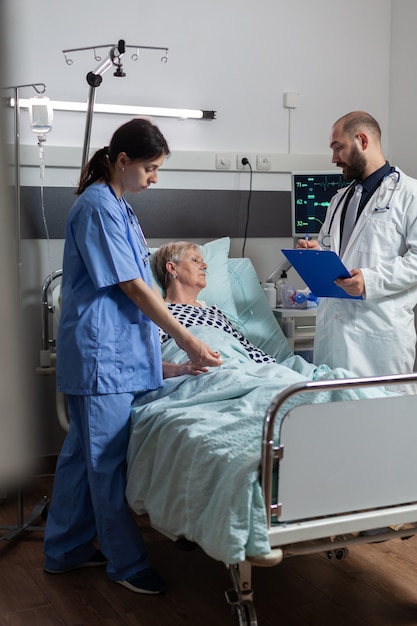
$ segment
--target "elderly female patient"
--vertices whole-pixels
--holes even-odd
[[[206,271],[208,267],[203,258],[198,244],[184,241],[163,244],[154,254],[152,259],[155,275],[159,284],[163,290],[163,296],[171,313],[186,327],[201,325],[219,329],[237,338],[252,360],[258,363],[276,363],[275,359],[253,344],[238,331],[216,305],[207,306],[205,302],[198,300],[199,293],[206,285]],[[160,330],[161,343],[166,342],[170,337]],[[196,374],[207,369],[194,369],[192,373]],[[169,368],[169,363],[164,365]]]

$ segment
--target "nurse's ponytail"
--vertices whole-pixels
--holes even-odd
[[[134,118],[117,129],[114,133],[109,146],[98,150],[84,167],[81,173],[79,184],[76,194],[81,194],[89,186],[100,179],[110,185],[112,166],[116,163],[118,155],[123,151],[130,160],[144,161],[158,158],[163,155],[168,156],[170,152],[168,145],[161,131],[150,120],[143,118]]]
[[[96,181],[101,180],[109,184],[111,171],[109,158],[108,155],[108,148],[106,147],[95,152],[94,154],[82,170],[78,187],[75,194],[79,195],[84,192],[86,188]]]

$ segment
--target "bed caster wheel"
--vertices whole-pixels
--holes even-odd
[[[335,555],[337,560],[341,560],[348,557],[349,553],[349,550],[346,548],[340,548],[335,551]]]
[[[41,517],[44,521],[45,520],[47,519],[50,501],[48,497],[45,494],[42,499],[43,507],[41,511]]]
[[[256,614],[252,602],[243,602],[243,603],[235,605],[234,608],[235,622],[236,626],[257,626],[258,624]]]
[[[347,548],[337,548],[339,549],[331,550],[327,551],[326,555],[329,560],[330,560],[334,558],[337,560],[341,560],[348,557],[349,551]]]

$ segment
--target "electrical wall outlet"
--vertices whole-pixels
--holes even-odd
[[[216,154],[216,169],[231,169],[232,165],[232,155],[229,153],[222,153],[220,154]]]
[[[255,159],[253,154],[249,153],[238,153],[237,156],[236,162],[236,166],[238,170],[245,170],[249,171],[250,169],[248,164],[244,165],[243,166],[242,159],[247,158],[252,168],[254,167],[254,165]]]
[[[258,154],[256,157],[256,169],[259,170],[264,170],[262,171],[270,170],[272,165],[272,159],[270,155],[264,154]]]

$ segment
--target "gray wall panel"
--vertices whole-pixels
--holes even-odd
[[[138,216],[145,235],[149,238],[189,239],[196,238],[213,238],[221,236],[243,237],[245,229],[249,191],[217,190],[181,190],[153,189],[137,195],[126,194],[126,199],[132,206]],[[250,198],[248,237],[291,237],[290,193],[283,191],[253,191]],[[64,239],[66,216],[76,197],[72,188],[50,187],[44,189],[44,208],[50,239]],[[21,238],[42,239],[46,237],[42,214],[41,196],[39,187],[21,187]]]

